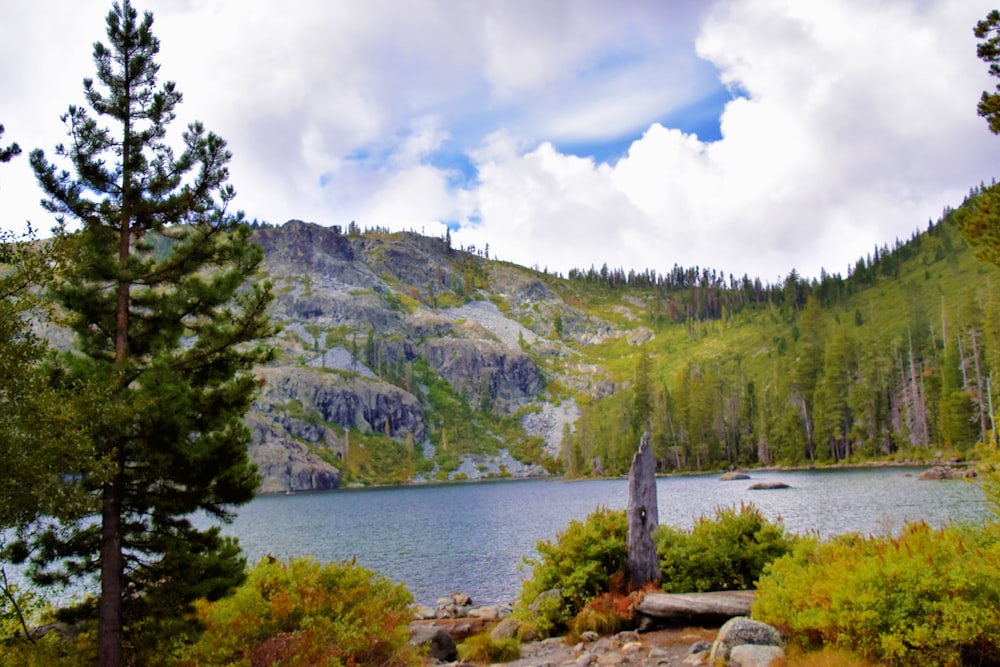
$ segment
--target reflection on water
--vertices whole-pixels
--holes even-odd
[[[260,497],[239,510],[239,517],[224,531],[237,536],[252,563],[268,553],[283,558],[307,553],[322,561],[357,558],[360,563],[407,585],[419,603],[430,604],[455,590],[471,595],[476,604],[509,602],[519,594],[522,558],[534,555],[537,540],[554,538],[573,519],[583,519],[597,507],[624,508],[627,502],[626,480],[558,481],[534,480],[489,483],[379,489]],[[935,526],[951,522],[982,522],[987,516],[980,487],[963,481],[916,481],[917,469],[877,469],[751,473],[752,480],[720,482],[716,475],[658,479],[658,506],[660,523],[687,528],[697,516],[713,513],[716,507],[753,503],[770,519],[782,519],[790,532],[816,531],[823,537],[847,532],[880,533],[897,531],[905,521],[923,520]],[[791,488],[751,492],[749,484],[762,481],[781,481]]]

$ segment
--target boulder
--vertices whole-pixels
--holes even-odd
[[[973,468],[954,468],[950,466],[936,466],[923,471],[918,476],[918,480],[934,480],[957,479],[969,479],[974,478],[978,475]]]
[[[728,663],[730,667],[780,667],[786,664],[785,650],[778,646],[766,646],[747,644],[742,644],[732,648]]]
[[[510,614],[510,607],[505,605],[485,605],[487,606],[475,607],[468,611],[468,617],[473,618],[478,618],[486,620],[499,620]]]
[[[765,490],[782,489],[791,488],[788,484],[781,482],[758,482],[748,487],[749,490]]]
[[[410,645],[421,647],[426,646],[428,650],[428,656],[441,662],[454,662],[457,658],[457,647],[451,635],[443,629],[433,625],[425,625],[417,624],[410,627],[411,637],[409,641]]]
[[[720,629],[714,642],[708,664],[715,664],[719,661],[728,660],[734,647],[742,645],[773,646],[781,646],[783,642],[780,633],[770,625],[741,616],[730,619]]]
[[[719,477],[719,481],[726,481],[743,480],[750,479],[749,475],[743,472],[737,471],[730,471],[723,474]]]
[[[496,641],[501,641],[506,639],[510,639],[518,637],[521,624],[515,619],[508,617],[496,625],[490,632],[490,637]]]
[[[436,609],[426,605],[416,605],[413,607],[414,617],[415,620],[432,620],[436,618]]]

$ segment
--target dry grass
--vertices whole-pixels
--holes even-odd
[[[824,649],[820,651],[804,653],[793,649],[788,649],[787,667],[878,667],[878,665],[867,660],[859,658],[848,653],[831,649]]]

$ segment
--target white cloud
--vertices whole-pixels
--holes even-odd
[[[230,177],[249,216],[277,222],[296,217],[326,223],[441,230],[441,221],[468,221],[453,237],[513,261],[562,271],[591,264],[667,270],[676,262],[777,279],[795,267],[806,274],[843,270],[859,256],[936,218],[945,205],[957,205],[970,186],[995,176],[995,141],[974,111],[981,90],[994,86],[976,55],[972,27],[991,8],[986,0],[737,0],[696,1],[490,0],[473,3],[427,0],[351,3],[287,0],[279,5],[261,0],[136,0],[155,13],[163,79],[175,80],[185,96],[176,129],[197,118],[228,141],[234,156]],[[102,37],[106,0],[39,0],[30,6],[8,8],[0,51],[0,120],[7,128],[5,140],[50,151],[64,136],[58,115],[82,99],[80,79],[92,75],[91,44]],[[718,79],[744,96],[729,102],[721,119],[722,139],[710,143],[667,126],[671,113],[711,95]],[[37,206],[39,195],[24,157],[0,168],[0,213],[5,227],[29,218],[48,227]],[[617,140],[637,136],[626,156],[609,165],[561,153],[555,146]],[[465,151],[479,172],[466,182],[454,162]]]
[[[489,163],[481,172],[482,221],[474,233],[480,238],[494,238],[493,247],[513,260],[529,264],[546,260],[560,270],[607,262],[613,266],[668,269],[673,263],[706,266],[776,280],[794,268],[807,275],[817,275],[821,267],[841,272],[875,246],[905,238],[948,205],[957,205],[968,187],[995,174],[995,147],[974,107],[980,91],[989,84],[984,65],[977,60],[970,27],[989,10],[985,3],[933,2],[922,7],[910,2],[750,0],[718,3],[698,37],[698,52],[720,68],[723,81],[748,95],[729,103],[721,120],[723,139],[709,143],[654,125],[615,166],[586,164],[554,153],[548,146],[503,163]],[[519,239],[544,239],[551,245],[526,244]],[[542,238],[533,225],[549,230]]]

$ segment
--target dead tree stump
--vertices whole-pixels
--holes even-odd
[[[628,531],[627,542],[626,579],[632,589],[639,589],[649,583],[660,583],[660,565],[652,535],[658,525],[657,492],[655,473],[655,462],[650,441],[650,431],[647,427],[642,436],[638,452],[634,456],[630,467],[627,515]]]

